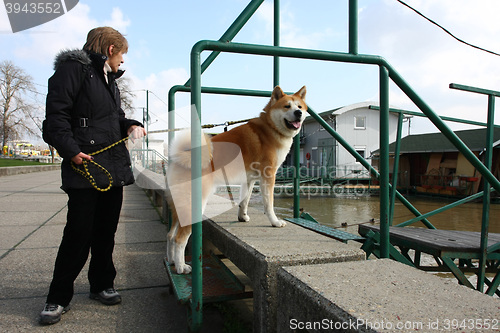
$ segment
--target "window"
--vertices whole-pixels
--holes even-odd
[[[354,128],[357,129],[366,129],[366,117],[362,116],[354,116]]]
[[[365,157],[366,151],[366,147],[354,147],[356,151],[359,155],[361,155],[362,158],[366,159],[366,155]],[[356,163],[359,164],[360,164],[360,162],[356,160]]]

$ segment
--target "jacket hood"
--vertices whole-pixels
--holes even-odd
[[[73,50],[63,50],[59,52],[56,56],[54,63],[54,70],[57,70],[58,66],[63,63],[67,61],[77,61],[85,65],[89,65],[94,63],[96,67],[102,68],[104,65],[104,63],[108,58],[104,55],[80,49],[75,49]],[[118,70],[118,72],[113,74],[115,79],[120,78],[123,74],[125,70]]]
[[[59,52],[56,56],[54,63],[54,70],[56,70],[61,63],[68,61],[77,61],[85,65],[90,65],[92,61],[91,60],[88,53],[84,50],[80,49],[75,49],[73,50],[63,50]]]

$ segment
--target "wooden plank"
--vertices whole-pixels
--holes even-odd
[[[303,227],[319,233],[329,237],[331,237],[344,242],[347,243],[348,240],[364,241],[364,238],[358,235],[353,234],[340,230],[335,229],[325,225],[322,225],[316,222],[312,222],[308,220],[301,218],[284,218],[288,221],[294,223]]]
[[[415,245],[415,247],[420,246],[435,250],[451,252],[479,252],[481,234],[478,232],[432,229],[404,227],[390,227],[390,232],[391,242],[397,243],[400,239]],[[359,225],[359,231],[361,235],[366,234],[367,230],[379,231],[379,226],[363,225]],[[493,244],[500,241],[500,234],[496,233],[489,233],[489,242]]]
[[[203,302],[207,303],[241,299],[246,298],[251,298],[254,294],[250,291],[245,291],[245,287],[239,280],[224,264],[220,259],[213,255],[203,256]],[[186,304],[192,299],[192,275],[177,274],[173,267],[165,257],[164,263],[172,290],[180,304]],[[185,256],[188,263],[191,259],[191,256]]]

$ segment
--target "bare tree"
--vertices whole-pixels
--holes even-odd
[[[120,91],[121,102],[121,106],[125,113],[127,117],[129,117],[133,114],[134,110],[133,103],[133,99],[135,98],[135,94],[131,91],[130,84],[130,79],[127,77],[121,77],[116,81]]]
[[[32,93],[36,93],[35,89],[32,83],[33,79],[20,68],[16,66],[10,61],[4,61],[0,63],[0,131],[2,147],[6,145],[7,141],[29,135],[37,135],[37,131],[32,129],[31,124],[32,111],[34,110],[34,106],[28,102],[27,94]]]

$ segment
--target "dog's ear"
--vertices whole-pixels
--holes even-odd
[[[306,91],[306,86],[304,85],[301,89],[294,94],[295,95],[299,97],[303,100],[305,101]]]
[[[285,95],[283,91],[280,87],[281,86],[276,86],[273,90],[272,94],[271,95],[270,105],[272,106],[273,104]]]
[[[267,111],[269,111],[272,106],[281,98],[284,96],[285,96],[285,94],[282,89],[278,86],[276,86],[273,90],[269,101],[265,108],[262,110]]]

